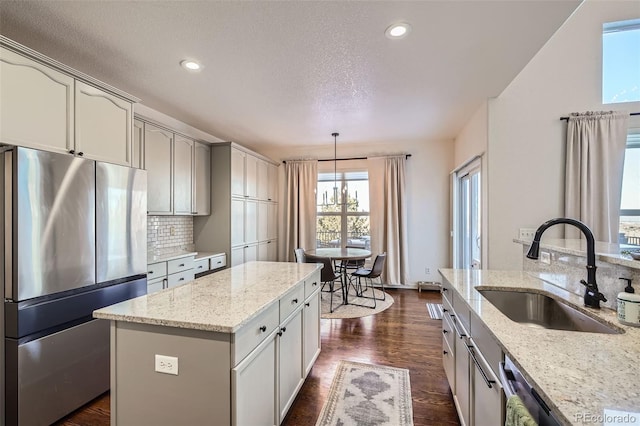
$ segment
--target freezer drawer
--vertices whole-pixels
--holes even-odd
[[[109,389],[109,352],[110,346],[109,321],[101,320],[92,320],[87,322],[44,337],[24,343],[14,339],[5,339],[7,388],[17,390],[6,394],[6,425],[47,425],[76,409]]]

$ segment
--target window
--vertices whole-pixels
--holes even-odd
[[[323,173],[318,173],[317,200],[317,247],[343,247],[347,245],[370,249],[369,196],[368,172],[364,171],[349,171],[351,172]]]
[[[633,102],[640,101],[640,54],[640,19],[607,23],[603,24],[603,90],[602,102],[606,104],[610,103]]]
[[[640,191],[637,189],[640,188],[640,129],[630,129],[627,141],[627,146],[623,174],[620,220],[620,242],[629,244],[640,245]]]

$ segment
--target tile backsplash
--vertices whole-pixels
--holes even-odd
[[[193,245],[193,216],[147,216],[147,245],[150,252],[157,249],[164,249],[172,247],[185,247]]]

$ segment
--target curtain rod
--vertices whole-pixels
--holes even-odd
[[[636,116],[640,115],[640,112],[633,112],[628,115],[632,116]],[[565,117],[560,117],[560,120],[563,121],[568,121],[569,117],[567,116]]]
[[[320,162],[337,161],[360,160],[365,160],[369,157],[349,157],[351,158],[323,159],[319,159],[316,161]],[[405,154],[405,159],[407,159],[413,155],[411,154]],[[286,165],[286,160],[283,160],[282,163]]]

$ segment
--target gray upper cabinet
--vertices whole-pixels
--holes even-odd
[[[211,211],[211,147],[205,143],[196,142],[194,153],[194,177],[193,200],[193,211],[194,215],[209,215]]]
[[[132,165],[133,109],[133,97],[16,43],[0,35],[0,134],[0,142],[54,152],[65,153],[100,161],[128,166]]]
[[[145,169],[144,162],[144,122],[136,119],[133,125],[133,135],[132,158],[132,162],[131,167],[141,169]]]
[[[148,123],[145,123],[144,136],[144,162],[147,172],[147,205],[149,214],[165,215],[169,214],[173,214],[173,177],[172,168],[173,142],[174,134],[168,131]]]
[[[174,208],[173,210],[175,215],[191,215],[193,211],[192,206],[193,163],[194,155],[194,141],[183,136],[179,135],[175,135],[174,142],[173,170],[174,172]]]

